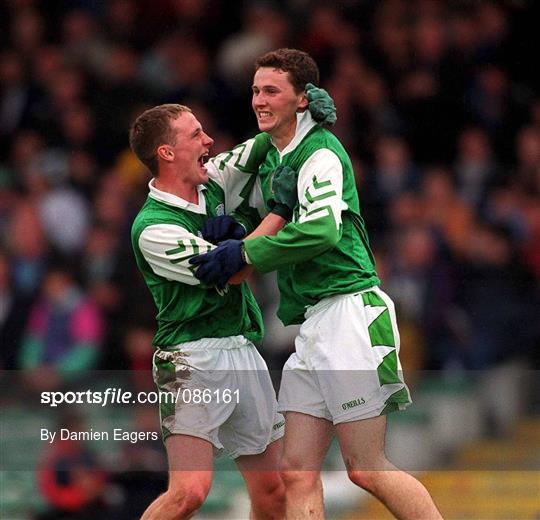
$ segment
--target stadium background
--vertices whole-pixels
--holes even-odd
[[[83,379],[90,385],[125,384],[148,390],[155,310],[132,258],[129,237],[130,224],[146,195],[148,175],[128,150],[127,127],[139,112],[158,103],[179,102],[190,106],[215,142],[212,154],[224,151],[258,131],[249,105],[253,58],[268,50],[289,45],[308,51],[321,67],[321,83],[335,99],[339,119],[333,130],[344,143],[355,165],[360,200],[385,289],[396,301],[402,336],[402,359],[416,403],[409,412],[391,418],[388,438],[391,457],[406,468],[419,471],[447,518],[538,518],[540,445],[538,383],[540,243],[540,111],[537,46],[538,3],[533,1],[340,0],[332,3],[307,0],[264,2],[212,0],[161,0],[61,1],[7,0],[0,5],[0,292],[1,518],[133,518],[164,486],[161,446],[68,446],[53,454],[35,437],[42,425],[123,424],[143,430],[157,429],[156,407],[46,410],[35,399],[41,390],[73,388]],[[328,509],[332,518],[387,518],[381,508],[348,484],[332,451],[325,475]],[[250,281],[266,316],[267,336],[261,352],[276,375],[293,347],[294,330],[283,329],[274,317],[277,297],[272,275]],[[219,461],[213,491],[201,517],[242,518],[247,508],[241,483],[226,461]],[[69,343],[68,328],[78,342]],[[62,357],[54,348],[62,342]]]

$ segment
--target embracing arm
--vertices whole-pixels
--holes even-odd
[[[341,213],[348,208],[342,199],[343,172],[341,162],[335,153],[328,149],[319,149],[307,160],[299,172],[298,184],[299,208],[296,220],[288,224],[274,236],[259,236],[245,240],[245,249],[248,261],[260,272],[267,272],[309,260],[334,247],[341,238]]]
[[[168,280],[173,280],[190,285],[200,285],[200,281],[193,274],[194,267],[187,261],[193,257],[211,251],[215,246],[201,238],[189,232],[183,227],[172,224],[155,224],[146,227],[141,234],[138,241],[142,254],[154,273]]]
[[[246,239],[249,239],[265,235],[275,235],[287,222],[284,218],[271,212],[263,220],[260,224]],[[254,266],[247,264],[249,265],[244,266],[241,271],[234,275],[229,279],[228,283],[236,285],[241,283],[246,280],[249,275],[254,271]]]

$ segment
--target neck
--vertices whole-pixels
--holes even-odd
[[[272,142],[280,152],[291,142],[294,137],[296,130],[297,123],[296,118],[281,132],[275,135],[272,135]]]
[[[184,182],[176,176],[172,177],[160,174],[158,177],[155,177],[154,184],[155,188],[159,190],[176,196],[194,204],[198,204],[199,200],[198,190],[196,185],[191,184]]]

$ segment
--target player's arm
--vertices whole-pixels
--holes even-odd
[[[219,288],[224,288],[227,283],[239,283],[249,274],[251,267],[247,266],[245,257],[244,242],[235,238],[222,241],[215,250],[190,259],[189,263],[198,266],[194,275],[208,285],[214,285]],[[257,236],[270,233],[276,233],[291,216],[297,203],[297,173],[289,167],[279,167],[273,174],[272,183],[272,213],[265,218],[252,235]],[[216,223],[226,223],[228,219],[222,219]]]
[[[334,247],[341,237],[342,227],[341,213],[348,208],[342,198],[343,172],[341,162],[335,153],[328,149],[322,149],[315,152],[304,164],[299,173],[298,182],[299,204],[295,221],[288,224],[274,236],[260,236],[245,240],[244,245],[247,262],[260,272],[266,272],[282,268],[294,264],[304,262],[321,254]]]
[[[252,194],[254,186],[257,182],[257,175],[260,165],[264,160],[268,151],[272,145],[269,134],[261,133],[236,146],[230,151],[224,152],[209,160],[206,164],[208,175],[223,189],[225,198],[225,210],[228,215],[236,210],[243,202],[251,197],[250,206],[262,211],[264,207],[261,197],[254,199]]]
[[[258,236],[269,235],[275,235],[292,217],[294,209],[298,201],[297,188],[298,174],[289,167],[281,165],[272,173],[271,185],[272,189],[272,196],[267,202],[271,211],[260,224],[247,238],[254,238]],[[229,283],[239,283],[247,278],[254,268],[247,264],[238,274],[233,276],[229,279]]]
[[[201,238],[189,232],[181,226],[170,224],[154,224],[146,227],[139,237],[139,247],[146,261],[154,273],[168,280],[172,280],[189,285],[200,285],[200,281],[193,274],[193,266],[188,262],[190,258],[211,251],[215,246]]]
[[[249,239],[265,235],[274,235],[286,225],[287,220],[281,216],[273,213],[270,213],[263,219],[258,227],[245,238]],[[248,264],[242,268],[239,272],[234,275],[229,279],[228,283],[234,285],[239,284],[246,280],[251,275],[254,270],[253,266]]]
[[[205,223],[202,229],[203,238],[214,244],[230,239],[239,240],[245,237],[249,229],[249,237],[264,235],[272,235],[278,232],[292,217],[294,208],[298,201],[297,188],[298,174],[288,166],[280,165],[272,174],[271,182],[272,190],[272,196],[267,202],[270,213],[261,221],[256,209],[250,206],[246,199],[231,216],[225,215],[209,219]]]

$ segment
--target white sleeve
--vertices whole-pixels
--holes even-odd
[[[236,146],[230,151],[224,152],[209,160],[206,164],[209,177],[213,180],[223,189],[225,196],[225,210],[228,215],[237,208],[244,200],[250,196],[253,186],[257,179],[257,175],[260,165],[263,161],[271,145],[268,135],[262,133]]]
[[[306,160],[299,172],[298,181],[299,214],[298,224],[327,217],[332,214],[335,225],[339,230],[341,223],[341,213],[349,208],[342,198],[343,184],[343,168],[338,156],[331,150],[324,148],[316,151]]]
[[[139,247],[145,259],[152,269],[154,273],[167,279],[176,281],[190,285],[197,285],[201,282],[192,274],[196,267],[189,264],[188,260],[196,255],[203,254],[215,248],[215,246],[201,238],[189,232],[181,226],[168,224],[156,224],[145,228],[139,238]]]

